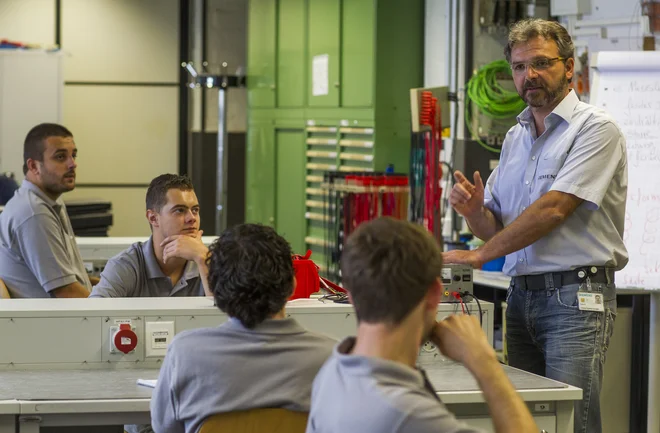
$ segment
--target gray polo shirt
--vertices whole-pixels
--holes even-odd
[[[321,370],[314,381],[312,393],[312,407],[307,426],[306,433],[342,433],[349,432],[372,433],[469,433],[482,432],[472,428],[457,420],[439,400],[425,376],[424,372],[393,361],[349,354],[355,343],[355,338],[349,337],[341,342]]]
[[[327,337],[307,331],[292,318],[280,320],[268,319],[251,330],[246,328],[236,318],[232,318],[219,327],[190,330],[177,335],[168,348],[151,401],[151,417],[154,430],[159,433],[196,433],[205,419],[218,413],[259,408],[284,408],[296,411],[309,411],[312,381],[323,364],[332,352],[335,341]]]
[[[146,242],[136,242],[126,250],[109,260],[101,274],[99,283],[94,287],[90,297],[101,298],[126,297],[159,297],[182,296],[205,296],[203,286],[196,263],[189,261],[180,280],[174,285],[169,277],[164,274],[159,265],[153,249],[153,241],[151,236]]]
[[[488,179],[485,192],[485,204],[506,227],[522,214],[525,209],[549,191],[558,191],[575,195],[585,201],[562,224],[546,236],[529,246],[507,256],[503,271],[511,276],[570,270],[582,266],[595,265],[621,269],[628,263],[628,254],[623,239],[628,180],[628,172],[625,139],[615,122],[605,111],[580,101],[572,90],[544,120],[546,131],[538,138],[530,108],[525,109],[518,117],[518,124],[510,129],[504,141],[499,165]]]
[[[36,186],[27,180],[23,180],[22,185],[5,207],[0,216],[0,277],[6,284],[12,297],[17,298],[45,298],[51,296],[50,292],[55,289],[76,282],[91,290],[91,285],[76,243],[75,236],[62,197],[54,201]]]

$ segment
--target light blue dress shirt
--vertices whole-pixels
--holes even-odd
[[[545,131],[538,138],[530,107],[526,108],[517,118],[518,124],[509,130],[504,142],[499,165],[488,179],[485,192],[485,205],[506,227],[522,214],[531,204],[550,191],[559,191],[577,196],[585,201],[562,224],[546,236],[529,246],[507,256],[503,271],[510,276],[526,275],[569,270],[590,265],[611,267],[618,271],[628,263],[628,254],[623,242],[623,237],[628,180],[625,139],[615,122],[605,111],[580,101],[572,89],[558,106],[544,119]]]

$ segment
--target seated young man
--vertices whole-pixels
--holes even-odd
[[[101,274],[100,282],[94,287],[90,297],[158,297],[181,296],[210,296],[207,280],[208,270],[206,262],[208,249],[201,240],[199,204],[190,179],[186,177],[173,174],[163,174],[152,180],[146,194],[146,216],[152,231],[152,236],[145,242],[137,242],[126,250],[109,260]]]
[[[339,344],[314,381],[312,396],[312,406],[306,433],[397,433],[401,432],[430,433],[465,433],[477,431],[458,421],[439,400],[423,371],[416,368],[416,360],[422,343],[430,339],[449,358],[462,363],[475,376],[490,408],[496,432],[538,432],[530,412],[515,391],[498,362],[494,351],[474,316],[452,316],[438,324],[435,319],[442,290],[441,278],[442,262],[441,250],[430,234],[420,226],[388,217],[361,224],[347,239],[341,262],[342,280],[355,308],[358,322],[357,337],[349,337]]]
[[[0,215],[0,277],[5,283],[12,298],[86,298],[97,279],[89,277],[82,260],[62,195],[75,189],[78,147],[70,130],[59,124],[42,123],[29,130],[23,145],[24,162],[23,171],[25,177],[20,188],[15,192]]]
[[[320,368],[331,353],[335,340],[305,330],[295,319],[286,317],[285,305],[296,285],[290,245],[270,227],[253,224],[244,224],[227,230],[211,245],[209,260],[209,281],[217,306],[230,317],[228,321],[219,327],[186,331],[176,336],[168,348],[151,401],[152,426],[157,433],[197,432],[205,419],[215,414],[259,408],[282,408],[298,411],[309,411],[312,380]]]

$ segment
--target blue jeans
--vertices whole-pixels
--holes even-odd
[[[592,290],[603,293],[605,312],[580,311],[578,307],[577,294],[581,286],[577,284],[538,290],[525,290],[513,287],[513,282],[507,293],[506,328],[506,340],[509,365],[533,373],[581,388],[583,392],[583,400],[575,404],[575,433],[601,433],[600,394],[603,376],[603,368],[617,310],[614,284],[591,284]]]

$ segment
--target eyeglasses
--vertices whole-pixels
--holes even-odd
[[[526,72],[528,67],[530,67],[536,71],[543,71],[548,69],[556,61],[562,61],[567,59],[562,57],[550,58],[543,58],[538,58],[530,62],[519,62],[511,64],[511,69],[513,73],[517,75],[521,75]]]

